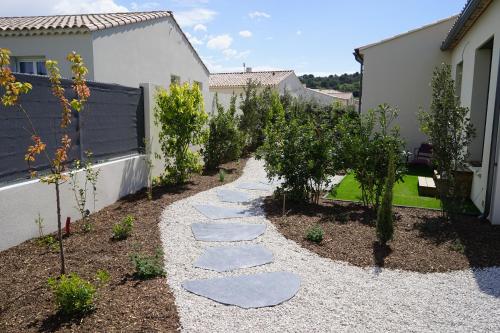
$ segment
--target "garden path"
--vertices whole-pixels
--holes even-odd
[[[273,185],[257,191],[244,189],[251,183],[267,181],[262,162],[250,159],[245,167],[244,174],[235,182],[197,194],[168,206],[163,213],[160,227],[165,255],[165,266],[167,273],[167,280],[174,293],[183,331],[188,332],[253,332],[370,331],[500,331],[500,267],[482,270],[424,274],[386,269],[362,268],[320,257],[283,237],[263,215],[261,204],[263,198],[272,193]],[[193,205],[211,205],[241,209],[251,207],[254,213],[250,216],[224,219],[223,223],[261,224],[266,226],[265,232],[255,239],[238,243],[250,245],[261,245],[273,253],[274,259],[272,263],[225,272],[220,272],[193,267],[195,263],[208,248],[235,243],[214,243],[195,241],[191,227],[192,223],[210,223],[210,219],[198,211]],[[263,273],[270,272],[292,272],[298,274],[301,284],[297,294],[291,299],[277,306],[252,309],[224,305],[186,291],[182,286],[187,281]],[[221,201],[216,193],[221,189],[246,192],[253,200],[247,205]]]

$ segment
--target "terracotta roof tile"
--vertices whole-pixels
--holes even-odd
[[[246,86],[248,80],[256,81],[261,84],[265,86],[271,86],[279,84],[283,80],[294,72],[291,70],[278,70],[276,71],[266,71],[244,72],[218,73],[210,74],[209,81],[210,88],[236,87]]]
[[[9,17],[0,17],[0,31],[21,31],[53,29],[87,29],[91,31],[99,30],[139,22],[171,16],[171,12],[167,11],[156,11],[152,12],[141,12],[119,13],[93,14],[65,15],[43,16]]]

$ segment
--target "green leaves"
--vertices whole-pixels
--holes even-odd
[[[202,144],[206,141],[207,135],[205,127],[208,117],[204,109],[203,97],[198,85],[194,85],[191,87],[187,83],[181,86],[172,84],[169,91],[160,88],[156,93],[155,122],[160,128],[159,138],[165,162],[165,174],[163,178],[173,183],[178,183],[186,181],[191,173],[201,171],[200,155],[196,152],[190,151],[190,146]]]

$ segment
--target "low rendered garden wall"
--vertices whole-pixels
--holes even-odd
[[[44,219],[43,230],[45,234],[57,231],[57,223],[55,193],[54,187],[42,183],[37,179],[6,186],[0,188],[0,235],[0,251],[9,248],[31,238],[39,236],[38,226],[35,221],[39,214]],[[147,185],[147,171],[144,155],[136,154],[129,156],[94,165],[93,167],[100,169],[100,173],[97,188],[97,198],[95,210],[99,210],[115,202],[123,196],[136,192]],[[70,184],[67,182],[61,186],[61,199],[63,224],[68,216],[74,221],[80,219],[80,214],[78,210]],[[85,179],[81,170],[78,175],[81,184]],[[93,201],[89,200],[88,208],[93,211]]]

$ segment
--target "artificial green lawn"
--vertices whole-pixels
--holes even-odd
[[[413,167],[408,170],[407,174],[403,177],[403,181],[396,183],[394,187],[393,198],[393,203],[394,205],[415,207],[433,209],[441,209],[440,200],[436,198],[420,196],[418,193],[418,176],[432,177],[432,171],[422,167]],[[358,183],[355,179],[353,174],[348,174],[341,182],[328,196],[329,199],[333,199],[358,202],[361,201],[361,191]],[[466,204],[465,211],[469,213],[477,213],[478,210],[470,200]]]

